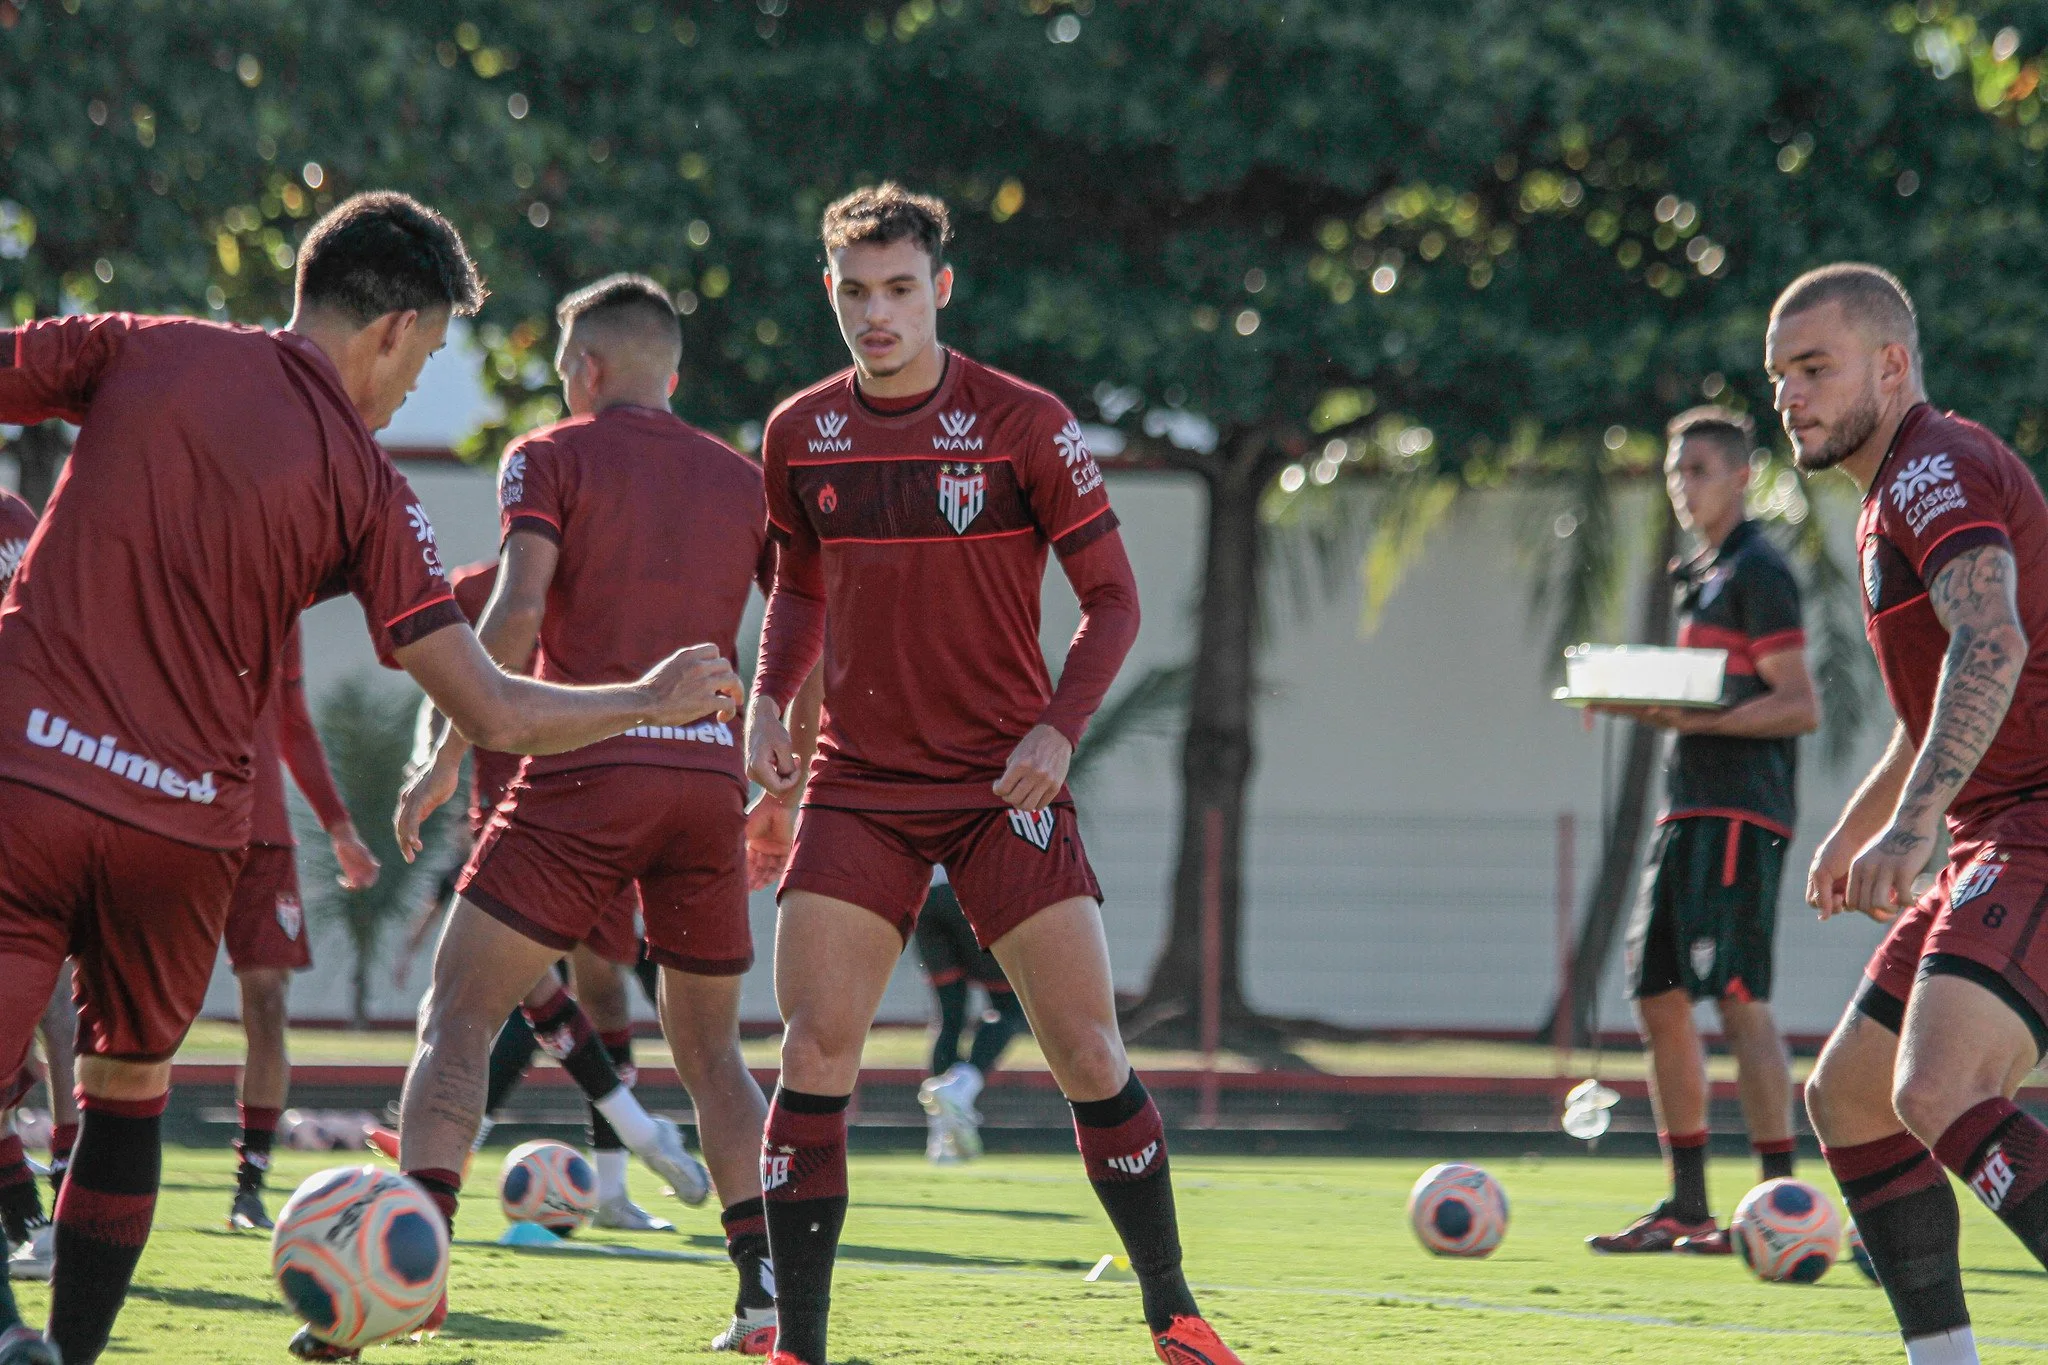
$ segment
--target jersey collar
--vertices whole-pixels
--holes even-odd
[[[1909,429],[1917,427],[1924,414],[1933,412],[1931,402],[1923,399],[1912,406],[1902,418],[1883,459],[1873,474],[1872,480],[1862,499],[1866,504],[1884,482],[1884,476],[1891,460],[1905,440]]]
[[[889,412],[875,408],[863,396],[859,386],[857,369],[848,371],[848,383],[853,401],[866,421],[886,426],[907,425],[917,422],[950,398],[958,383],[961,367],[957,354],[949,347],[942,347],[943,366],[940,381],[917,406],[901,411]]]

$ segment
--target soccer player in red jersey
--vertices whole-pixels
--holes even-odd
[[[892,184],[859,190],[825,210],[826,290],[855,363],[780,405],[768,422],[763,443],[772,529],[783,548],[764,633],[750,721],[750,772],[773,795],[794,789],[799,772],[784,717],[822,652],[825,721],[780,896],[775,986],[785,1024],[779,1084],[761,1153],[781,1311],[778,1363],[824,1365],[833,1263],[847,1204],[845,1114],[873,1014],[926,895],[933,864],[943,864],[978,939],[1001,960],[1072,1111],[1087,1173],[1130,1254],[1159,1356],[1178,1365],[1237,1361],[1200,1316],[1184,1277],[1161,1116],[1124,1056],[1095,882],[1064,781],[1073,749],[1138,632],[1136,588],[1099,471],[1075,420],[1055,396],[938,344],[937,315],[951,294],[946,206]],[[1056,690],[1039,646],[1040,594],[1048,549],[1057,555],[1084,612]],[[757,839],[779,839],[780,805],[757,806]]]
[[[527,761],[488,825],[458,884],[459,897],[442,939],[401,1118],[402,1167],[446,1180],[459,1165],[482,1110],[485,1053],[507,1010],[637,880],[650,956],[662,967],[661,1014],[679,1077],[690,1093],[741,1285],[733,1321],[713,1348],[764,1355],[776,1322],[756,1164],[766,1105],[738,1046],[740,980],[754,959],[747,910],[744,759],[733,727],[716,720],[692,726],[640,726],[572,753]],[[537,676],[585,683],[632,676],[683,641],[709,638],[730,659],[751,589],[767,585],[773,561],[760,468],[670,411],[681,353],[680,316],[658,283],[624,274],[595,283],[561,302],[558,366],[571,416],[507,446],[498,481],[505,548],[498,583],[478,629],[485,646],[508,668],[524,667],[538,650]],[[401,845],[411,849],[423,814],[453,795],[463,744],[454,738],[404,795],[400,815]]]
[[[688,1203],[700,1203],[709,1190],[709,1174],[685,1151],[672,1123],[648,1115],[635,1096],[631,1021],[623,970],[638,960],[640,900],[637,885],[629,883],[605,910],[590,934],[556,968],[544,973],[520,1005],[507,1015],[491,1048],[484,1110],[471,1150],[480,1151],[496,1121],[495,1114],[543,1047],[585,1091],[599,1198],[593,1225],[634,1231],[673,1231],[674,1224],[651,1216],[632,1202],[626,1190],[626,1143],[619,1128],[637,1135],[644,1160]],[[517,774],[522,757],[478,749],[471,751],[470,798],[467,813],[472,851]],[[488,561],[459,568],[450,576],[457,603],[472,626],[481,620],[498,581],[498,562]],[[405,985],[404,963],[454,907],[458,867],[411,927],[395,979]],[[419,769],[432,764],[442,719],[429,699],[421,701]],[[367,1134],[367,1145],[394,1161],[400,1157],[398,1133],[377,1126]],[[560,970],[565,964],[570,991],[563,991]]]
[[[0,612],[0,1075],[19,1065],[67,952],[75,958],[85,1115],[59,1204],[49,1342],[25,1326],[0,1283],[0,1365],[89,1364],[103,1351],[149,1231],[160,1175],[160,1129],[173,1054],[202,1003],[250,830],[258,717],[279,683],[289,628],[308,602],[353,591],[401,664],[468,736],[504,750],[562,751],[639,724],[685,724],[731,709],[740,689],[730,667],[704,650],[683,652],[632,684],[579,689],[505,675],[461,625],[425,511],[370,433],[390,421],[456,312],[473,312],[483,289],[452,225],[404,195],[352,197],[317,223],[300,246],[294,319],[279,332],[175,318],[83,314],[0,330],[0,422],[25,423],[60,417],[81,426],[70,460]]]
[[[1825,267],[1794,280],[1775,303],[1765,358],[1783,422],[1803,470],[1843,469],[1865,494],[1858,532],[1866,626],[1898,724],[1889,747],[1814,856],[1806,893],[1823,918],[1854,910],[1892,926],[1807,1085],[1807,1107],[1916,1365],[1977,1361],[1956,1255],[1960,1212],[1943,1167],[1957,1174],[2034,1254],[2048,1263],[2048,1130],[2010,1100],[2048,1046],[2048,859],[2048,505],[2028,468],[1988,430],[1927,403],[1914,309],[1899,282],[1879,268],[1855,264]],[[1934,854],[1944,815],[1951,838],[1947,863],[1930,892],[1916,901],[1911,888]]]
[[[237,1188],[228,1213],[230,1227],[266,1231],[273,1226],[261,1198],[275,1131],[288,1097],[290,1066],[286,1045],[287,995],[291,974],[313,965],[296,869],[296,842],[286,805],[282,769],[286,764],[329,838],[343,888],[358,890],[374,885],[380,870],[376,858],[362,841],[334,783],[319,735],[306,706],[302,644],[296,623],[286,638],[281,677],[257,725],[251,843],[234,887],[224,935],[229,961],[237,978],[247,1050],[238,1089]]]

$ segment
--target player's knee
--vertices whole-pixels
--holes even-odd
[[[1839,1142],[1839,1134],[1851,1127],[1862,1128],[1858,1120],[1882,1119],[1886,1105],[1884,1083],[1855,1075],[1839,1053],[1830,1050],[1823,1052],[1805,1086],[1805,1106],[1816,1135],[1824,1142]]]
[[[827,1027],[822,1029],[801,1019],[792,1019],[786,1026],[781,1049],[782,1072],[786,1076],[816,1077],[837,1075],[850,1069],[857,1071],[864,1033],[848,1029]]]
[[[1932,1147],[1958,1118],[1975,1106],[2002,1093],[1998,1085],[1987,1083],[1968,1069],[1922,1066],[1901,1068],[1891,1093],[1892,1106],[1899,1120],[1923,1142]]]
[[[1058,1079],[1068,1094],[1103,1095],[1116,1093],[1127,1081],[1130,1068],[1121,1040],[1114,1028],[1093,1028],[1067,1036],[1047,1050],[1058,1053]]]

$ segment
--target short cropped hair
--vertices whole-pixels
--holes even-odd
[[[298,304],[343,313],[363,326],[389,313],[447,306],[455,317],[475,315],[488,293],[458,231],[443,215],[407,195],[389,190],[355,194],[314,223],[299,249],[295,290]]]
[[[680,343],[680,316],[668,292],[656,281],[644,275],[622,272],[602,279],[566,296],[556,308],[557,323],[565,334],[579,319],[629,321],[646,326],[651,334]]]
[[[933,196],[915,194],[897,182],[886,181],[876,186],[863,187],[830,204],[824,211],[820,233],[827,252],[858,243],[887,244],[910,239],[930,257],[934,273],[943,266],[945,247],[953,238],[949,212],[943,200]]]
[[[1754,449],[1755,431],[1753,420],[1747,415],[1723,406],[1709,404],[1688,409],[1671,419],[1666,428],[1667,441],[1702,440],[1716,447],[1731,465],[1747,465]]]
[[[1896,276],[1881,267],[1865,263],[1845,262],[1819,267],[1798,277],[1780,294],[1772,309],[1771,321],[1805,312],[1832,302],[1840,304],[1846,317],[1872,338],[1882,343],[1898,342],[1906,347],[1916,375],[1922,362],[1916,310],[1908,292]]]

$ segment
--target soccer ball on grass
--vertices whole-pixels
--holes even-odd
[[[1506,1195],[1497,1181],[1481,1168],[1457,1163],[1444,1163],[1426,1170],[1414,1186],[1408,1202],[1409,1220],[1421,1244],[1436,1255],[1477,1258],[1487,1256],[1501,1243],[1507,1229],[1509,1210]]]
[[[1730,1239],[1743,1261],[1760,1279],[1772,1282],[1811,1283],[1825,1274],[1841,1251],[1842,1231],[1839,1215],[1824,1194],[1811,1184],[1791,1178],[1778,1178],[1756,1186],[1740,1201],[1730,1226]]]
[[[410,1333],[422,1325],[444,1295],[449,1259],[449,1237],[443,1218],[427,1193],[407,1177],[379,1167],[367,1165],[327,1169],[305,1180],[279,1213],[272,1238],[272,1271],[286,1304],[304,1319],[315,1338],[344,1349],[356,1349]]]
[[[508,1221],[534,1223],[564,1238],[588,1226],[597,1208],[597,1185],[593,1168],[580,1152],[560,1142],[538,1140],[516,1146],[505,1158],[499,1185],[501,1208]]]

